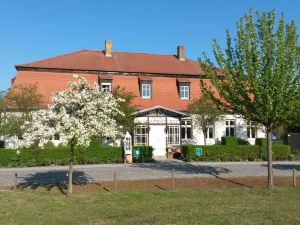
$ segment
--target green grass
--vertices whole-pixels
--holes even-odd
[[[236,188],[220,189],[181,190],[175,191],[143,191],[110,193],[91,191],[76,193],[70,199],[58,192],[48,192],[44,190],[26,190],[13,192],[5,190],[0,190],[0,200],[1,204],[0,211],[0,223],[5,225],[16,224],[33,224],[37,225],[42,224],[52,225],[59,224],[104,224],[128,224],[132,225],[147,224],[178,224],[182,225],[203,224],[294,224],[300,224],[300,188],[284,187],[277,187],[271,192],[265,189]]]

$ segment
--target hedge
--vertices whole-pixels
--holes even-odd
[[[152,146],[134,146],[133,149],[133,158],[134,162],[149,162],[153,161],[152,154],[153,156],[153,150]],[[140,151],[139,152],[139,155],[136,154],[136,150]]]
[[[266,160],[266,150],[264,147],[256,145],[238,145],[234,146],[222,145],[211,145],[207,146],[195,145],[183,145],[182,148],[183,158],[187,161],[195,160],[196,161],[247,161]],[[290,155],[291,151],[289,146],[285,145],[274,145],[273,148],[273,160],[286,160],[290,159]],[[198,147],[202,148],[202,156],[196,156],[194,149]]]
[[[49,145],[42,149],[34,148],[17,150],[13,149],[0,149],[0,166],[4,167],[25,166],[36,166],[59,165],[67,165],[69,160],[70,151],[70,147],[64,147],[60,146],[56,147]],[[123,153],[121,147],[103,147],[91,145],[87,148],[79,147],[75,148],[74,157],[74,164],[83,164],[106,163],[118,163],[123,162]],[[17,154],[18,150],[20,152],[21,153]]]

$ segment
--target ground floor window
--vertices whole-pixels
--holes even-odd
[[[177,146],[175,145],[180,145],[180,126],[178,125],[168,125],[167,128],[167,145],[172,145]]]
[[[207,134],[207,138],[209,139],[213,139],[214,137],[214,128],[212,125],[208,127]]]
[[[182,120],[181,123],[181,138],[184,140],[193,138],[192,137],[192,124],[191,120]]]
[[[253,122],[249,121],[247,123],[247,138],[256,138],[256,133],[257,129],[255,125],[254,126]]]
[[[134,144],[135,146],[148,145],[148,126],[146,125],[137,125],[137,126],[134,131]]]
[[[235,136],[235,120],[226,120],[226,136]]]

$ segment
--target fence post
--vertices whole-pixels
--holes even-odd
[[[296,178],[296,171],[294,167],[293,172],[293,185],[295,188],[296,185],[296,181],[297,183]]]
[[[14,175],[14,186],[13,190],[15,191],[17,189],[18,179],[18,175],[16,172]]]
[[[172,183],[172,190],[174,190],[175,183],[174,178],[174,169],[172,169],[171,179]]]
[[[114,172],[114,191],[116,191],[117,187],[117,174],[118,173]]]

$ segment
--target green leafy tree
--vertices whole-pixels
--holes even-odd
[[[204,139],[204,145],[208,144],[207,143],[207,135],[209,127],[210,126],[221,119],[223,112],[216,107],[211,100],[204,96],[198,99],[194,99],[188,106],[188,113],[195,116],[195,122],[198,127],[200,127],[203,133]]]
[[[135,120],[135,116],[132,114],[137,111],[137,109],[133,102],[134,95],[130,92],[126,91],[125,89],[118,86],[114,89],[112,93],[114,97],[124,99],[124,101],[119,104],[119,110],[123,112],[124,115],[116,115],[115,119],[120,126],[121,124],[124,133],[127,131],[131,133],[133,133],[135,127],[134,118]]]
[[[242,115],[245,119],[250,120],[264,126],[267,134],[268,170],[268,186],[271,190],[273,186],[272,161],[272,147],[271,134],[272,130],[283,124],[288,124],[295,121],[296,115],[299,110],[299,97],[300,93],[299,72],[299,58],[297,45],[298,37],[294,21],[286,23],[282,14],[278,22],[275,19],[275,11],[265,12],[261,14],[257,12],[255,17],[251,11],[237,22],[237,36],[234,40],[234,45],[229,30],[226,31],[227,41],[227,46],[224,52],[215,39],[213,45],[213,52],[216,59],[217,66],[204,54],[203,58],[199,60],[207,76],[211,80],[211,84],[201,81],[201,87],[204,93],[219,107],[231,113]],[[220,79],[220,73],[224,74],[224,79]],[[219,94],[222,98],[217,98]],[[216,66],[220,68],[216,70]]]
[[[31,120],[31,111],[42,107],[42,96],[38,92],[38,84],[32,84],[24,85],[26,84],[21,84],[15,86],[8,91],[2,91],[0,94],[0,135],[7,135],[12,136],[17,135],[15,136],[21,137],[23,133],[21,126],[26,120],[29,121]]]

